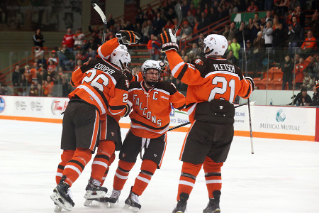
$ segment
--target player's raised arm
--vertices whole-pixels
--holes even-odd
[[[184,109],[186,105],[186,101],[185,96],[178,91],[173,83],[171,83],[170,88],[170,102],[174,108],[179,109],[177,110],[181,110]]]

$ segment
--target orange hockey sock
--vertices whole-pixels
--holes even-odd
[[[81,174],[82,173],[84,169],[86,164],[90,161],[92,155],[90,149],[78,148],[75,151],[73,156],[71,160],[67,163],[65,167],[62,175],[64,176],[65,174],[66,178],[65,182],[71,186]]]
[[[102,183],[102,180],[105,173],[108,168],[109,164],[110,157],[111,157],[115,150],[115,144],[113,141],[109,141],[105,140],[106,141],[100,141],[99,144],[97,153],[92,163],[92,167],[91,178],[92,178]]]
[[[148,185],[151,179],[157,168],[157,164],[154,162],[150,160],[144,160],[142,163],[141,167],[141,171],[135,180],[134,187],[133,185],[132,192],[140,196],[146,188]]]
[[[206,182],[208,193],[209,198],[214,198],[213,192],[216,191],[220,191],[222,186],[221,172],[221,168],[223,165],[223,163],[216,163],[211,159],[208,157],[206,157],[206,158],[203,165],[203,170],[204,168]]]
[[[181,200],[180,199],[180,194],[183,193],[190,195],[191,192],[194,186],[196,179],[197,176],[201,168],[202,164],[192,164],[187,162],[183,162],[181,174],[179,184],[178,190],[177,201]]]
[[[113,187],[114,189],[119,191],[122,190],[125,184],[128,177],[130,171],[133,167],[135,163],[123,161],[124,160],[120,160],[118,164],[118,167],[115,174],[113,183]]]
[[[105,172],[102,179],[101,183],[101,187],[103,185],[106,178],[108,174],[110,166],[111,166],[114,161],[116,156],[115,157],[115,153],[114,152],[110,158],[108,165],[108,167]]]
[[[58,185],[62,177],[62,174],[66,164],[71,160],[74,154],[75,150],[64,150],[62,154],[61,155],[61,162],[59,163],[56,175],[56,182]]]

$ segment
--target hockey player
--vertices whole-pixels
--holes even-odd
[[[86,188],[86,192],[84,198],[86,198],[84,205],[89,206],[94,199],[104,197],[107,190],[105,187],[101,187],[108,173],[110,165],[111,165],[115,158],[115,154],[113,145],[115,144],[115,150],[120,151],[122,144],[120,129],[119,124],[120,116],[107,113],[101,120],[100,130],[99,137],[100,135],[97,154],[96,154],[92,163],[91,177],[88,184]],[[129,54],[125,45],[119,45],[113,52],[111,56],[110,62],[118,67],[122,67],[123,74],[127,77],[129,82],[135,81],[134,76],[130,73],[129,69],[129,65],[131,62],[131,58]]]
[[[207,206],[202,212],[207,213],[220,212],[219,203],[220,199],[222,182],[221,177],[221,168],[227,157],[234,134],[233,126],[235,110],[233,104],[234,99],[238,95],[244,98],[248,98],[255,87],[252,79],[248,77],[244,77],[240,69],[222,58],[228,46],[227,40],[224,36],[213,34],[208,35],[204,40],[204,48],[205,58],[195,59],[190,63],[185,63],[177,52],[178,46],[176,43],[176,38],[170,30],[164,32],[159,36],[162,44],[162,50],[165,51],[172,71],[172,75],[188,85],[186,100],[188,108],[189,118],[192,124],[186,136],[181,152],[180,158],[183,162],[178,190],[177,205],[172,213],[183,213],[186,209],[187,201],[195,183],[197,176],[203,164],[208,192],[209,202]]]
[[[166,133],[169,127],[170,120],[169,115],[171,111],[171,104],[174,108],[181,109],[185,107],[185,97],[177,91],[174,85],[168,82],[159,81],[161,68],[158,61],[148,60],[143,63],[142,68],[143,80],[140,82],[131,82],[129,92],[129,99],[133,105],[133,110],[130,115],[131,123],[131,127],[124,141],[119,158],[120,158],[114,179],[112,195],[108,198],[99,200],[109,202],[111,207],[118,201],[119,197],[130,172],[136,161],[137,155],[145,149],[140,173],[137,177],[129,195],[125,202],[127,208],[137,211],[141,208],[138,197],[143,193],[156,170],[160,168],[162,163],[166,147]]]
[[[129,83],[125,75],[121,72],[121,68],[115,65],[117,59],[120,64],[121,58],[114,57],[113,52],[118,49],[119,44],[127,44],[136,43],[138,35],[131,31],[120,31],[115,38],[102,45],[99,49],[99,58],[91,60],[72,73],[71,83],[76,89],[69,94],[70,101],[64,113],[61,146],[63,150],[56,177],[57,187],[53,190],[53,194],[50,196],[57,206],[55,210],[59,211],[63,208],[70,211],[74,204],[69,192],[71,186],[81,174],[86,164],[90,161],[92,153],[95,149],[97,144],[100,118],[108,114],[116,116],[127,116],[131,110],[131,104],[128,100],[128,93]],[[115,141],[107,140],[104,147],[111,156],[115,149]],[[97,191],[105,191],[107,190],[99,187]],[[106,60],[113,60],[113,64]],[[93,182],[92,188],[96,187]]]

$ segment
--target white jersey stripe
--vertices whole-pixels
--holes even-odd
[[[91,89],[84,85],[81,85],[76,88],[78,88],[83,89],[89,93],[98,104],[102,111],[102,114],[105,114],[106,112],[106,110],[103,105],[101,101],[98,97]]]
[[[181,66],[185,64],[185,62],[181,62],[175,66],[172,71],[172,75],[174,76],[177,71]]]

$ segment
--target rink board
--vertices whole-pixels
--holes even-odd
[[[317,108],[311,107],[290,107],[268,106],[255,106],[251,106],[251,120],[253,133],[253,137],[298,140],[315,141],[319,141],[318,128],[319,113]],[[0,119],[31,121],[55,123],[62,123],[63,114],[61,114],[67,106],[69,99],[67,98],[43,97],[32,97],[10,96],[0,96]],[[234,127],[236,136],[250,136],[248,106],[242,106],[237,108],[236,107],[235,122]],[[173,127],[188,122],[188,117],[187,113],[172,109],[170,116],[171,120],[170,126]],[[124,128],[130,128],[130,119],[126,117],[120,120],[120,126]],[[179,128],[173,131],[187,132],[189,128],[189,124],[187,126]]]

